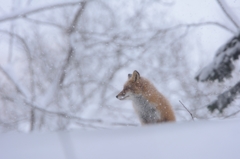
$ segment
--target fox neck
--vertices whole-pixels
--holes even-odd
[[[160,121],[161,117],[159,112],[156,107],[158,106],[150,102],[145,98],[144,97],[139,95],[140,96],[136,96],[132,97],[133,104],[134,108],[138,115],[140,119],[143,124],[152,123],[156,123]]]

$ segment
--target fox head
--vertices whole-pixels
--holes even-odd
[[[140,80],[141,80],[141,78],[139,72],[135,70],[133,73],[134,74],[128,74],[128,80],[125,84],[122,91],[115,97],[118,98],[120,100],[130,99],[135,96],[139,94],[140,94],[142,88]]]

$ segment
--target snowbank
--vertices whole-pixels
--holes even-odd
[[[24,134],[12,133],[0,134],[0,158],[9,159],[13,159],[15,158],[22,159],[30,158],[39,159],[105,159],[172,159],[240,159],[240,120],[226,120],[224,121],[189,122],[185,123],[166,124],[133,128],[124,128],[116,130],[79,131],[69,132],[39,133]]]

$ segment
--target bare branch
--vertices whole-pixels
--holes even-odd
[[[8,73],[5,69],[4,70],[0,64],[0,69],[2,72],[13,85],[18,93],[19,93],[25,97],[27,97],[27,96],[24,92],[19,86],[16,82]]]
[[[124,32],[119,33],[119,31],[117,35],[109,35],[106,33],[102,34],[100,33],[77,31],[81,34],[91,35],[91,36],[95,35],[101,37],[105,36],[106,37],[111,36],[109,39],[96,42],[85,45],[90,48],[94,46],[104,44],[102,45],[107,45],[110,43],[115,43],[119,46],[127,47],[131,48],[134,47],[138,48],[139,47],[143,47],[145,46],[156,39],[160,34],[162,34],[179,29],[184,28],[186,28],[186,32],[189,28],[205,26],[211,26],[211,25],[220,27],[233,34],[234,35],[237,33],[226,26],[218,22],[202,22],[200,23],[183,24],[179,24],[175,26],[169,27],[164,29],[160,29],[156,30],[150,38],[142,37],[146,39],[143,43],[142,41],[139,43],[135,44],[132,42],[136,42],[140,40],[138,39],[137,39],[129,37],[122,37],[119,35],[130,35],[130,33]],[[143,30],[140,32],[150,33],[152,33],[152,31],[149,32],[149,30]],[[182,35],[186,35],[186,33]]]
[[[182,27],[198,27],[208,25],[215,25],[220,27],[234,34],[236,33],[236,32],[224,25],[218,22],[210,22],[212,21],[208,22],[195,23],[187,24],[181,24],[168,28],[161,30],[164,31],[168,31],[178,29]]]
[[[8,62],[10,62],[12,58],[13,48],[14,37],[12,36],[10,36],[9,45],[9,49]],[[13,21],[10,25],[10,32],[13,32],[14,30],[14,28]]]
[[[234,101],[235,97],[239,94],[240,94],[240,80],[238,83],[228,90],[219,95],[218,96],[216,100],[207,106],[210,111],[213,112],[216,108],[219,112],[223,113],[222,112],[232,101]]]
[[[64,64],[62,68],[62,71],[60,76],[59,85],[61,86],[64,80],[65,76],[65,70],[66,70],[70,63],[71,58],[73,57],[74,49],[70,44],[69,49],[67,55],[67,57]],[[69,27],[68,31],[69,35],[75,30],[75,27],[78,21],[78,19],[81,15],[85,7],[86,3],[87,2],[83,2],[81,6],[78,10],[74,17],[72,22]]]
[[[26,53],[26,56],[29,62],[29,65],[28,65],[30,73],[30,77],[31,79],[33,78],[33,74],[32,59],[31,55],[30,50],[27,43],[26,43],[25,39],[20,36],[20,35],[12,33],[13,32],[9,32],[4,30],[0,30],[0,33],[3,33],[8,35],[12,37],[16,37],[16,39],[20,41],[23,46]],[[17,91],[26,97],[26,92],[23,91],[18,85],[14,79],[12,79],[12,78],[6,70],[0,66],[0,69],[13,84],[14,84]],[[33,82],[31,85],[31,88],[33,88]],[[32,90],[31,92],[33,92]]]
[[[54,80],[52,85],[48,90],[46,94],[45,92],[45,97],[48,96],[47,98],[50,100],[45,100],[46,103],[44,104],[48,105],[52,99],[52,98],[59,89],[59,88],[61,89],[63,85],[62,85],[66,76],[66,71],[68,67],[71,63],[71,59],[73,58],[74,54],[74,49],[70,42],[70,36],[73,31],[74,33],[75,27],[72,26],[75,26],[77,24],[78,20],[78,19],[81,15],[83,11],[86,4],[86,2],[83,2],[81,6],[77,11],[77,12],[74,17],[71,23],[66,31],[70,45],[69,45],[67,53],[66,58],[64,61],[59,73],[55,81]]]
[[[2,33],[6,34],[10,36],[16,37],[18,41],[19,40],[20,41],[24,48],[26,52],[27,58],[30,59],[31,58],[30,51],[30,50],[24,38],[17,34],[4,30],[0,30],[0,33]]]
[[[78,10],[74,17],[72,22],[69,27],[69,31],[68,29],[70,35],[75,29],[80,16],[81,16],[87,3],[86,2],[82,2],[82,4],[80,8]]]
[[[237,111],[229,115],[224,117],[225,119],[233,116],[239,113],[240,113],[240,110]]]
[[[114,122],[110,122],[104,121],[100,119],[86,119],[82,118],[72,115],[70,115],[66,113],[61,112],[57,112],[46,110],[29,102],[25,100],[25,104],[31,107],[35,110],[37,110],[48,114],[55,115],[68,119],[78,120],[79,122],[90,123],[107,124],[117,126],[139,126],[136,124],[132,123],[128,123]]]
[[[34,19],[27,17],[25,17],[23,18],[30,22],[32,22],[38,24],[42,24],[51,26],[61,29],[66,29],[64,27],[58,24],[53,23],[49,22],[42,21]]]
[[[32,95],[31,96],[32,103],[34,100],[34,94],[35,90],[34,79],[34,72],[32,64],[32,57],[29,46],[28,45],[24,38],[17,34],[10,32],[2,30],[0,30],[0,33],[9,34],[7,35],[11,36],[11,40],[14,37],[16,37],[17,40],[21,42],[26,53],[26,56],[28,60],[28,67],[30,74],[29,72],[30,80],[30,86],[31,90],[30,91]],[[16,90],[20,93],[26,97],[26,92],[24,92],[14,79],[10,76],[8,72],[0,66],[0,68],[2,71],[15,86]],[[32,109],[31,114],[31,120],[32,124],[31,125],[31,130],[33,126],[34,116],[34,112]],[[10,54],[9,56],[11,56]]]
[[[83,5],[81,4],[85,2],[83,1],[73,1],[71,2],[65,2],[50,4],[42,6],[38,7],[40,6],[33,8],[35,7],[31,8],[26,8],[21,10],[2,17],[0,17],[0,22],[8,21],[11,20],[23,17],[27,15],[28,15],[39,12],[55,8],[64,7],[74,5]]]
[[[188,111],[192,118],[193,121],[194,119],[193,114],[189,111],[185,105],[180,101],[182,100],[179,100],[179,101],[186,110]]]
[[[218,3],[221,8],[226,15],[235,26],[238,30],[240,30],[240,26],[239,25],[235,20],[236,16],[235,15],[234,20],[232,16],[234,15],[230,15],[230,14],[227,10],[228,8],[226,7],[228,7],[226,3],[225,4],[224,0],[217,0]]]

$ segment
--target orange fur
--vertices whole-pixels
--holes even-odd
[[[151,124],[155,123],[166,122],[175,121],[175,116],[171,106],[167,99],[155,88],[151,82],[146,79],[142,77],[140,77],[140,74],[136,71],[134,71],[132,75],[130,74],[129,73],[129,78],[127,82],[125,84],[123,89],[116,97],[121,100],[128,99],[132,100],[134,108],[139,117],[142,124]]]

